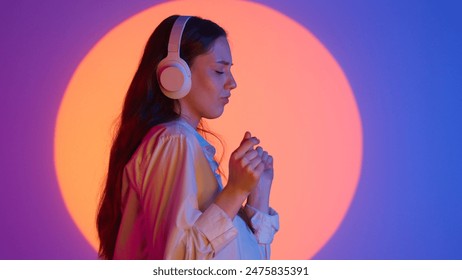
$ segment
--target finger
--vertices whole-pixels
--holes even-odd
[[[255,171],[254,171],[257,176],[260,176],[263,172],[265,168],[265,164],[262,162],[256,166]]]
[[[247,165],[248,169],[253,170],[260,164],[262,163],[262,161],[260,157],[257,157],[249,161],[249,164]]]
[[[260,155],[262,159],[262,161],[266,163],[266,162],[269,156],[268,153],[269,152],[263,151],[261,155]]]
[[[271,168],[272,170],[273,166],[273,157],[270,155],[269,154],[267,161],[266,159],[266,164],[267,168]]]
[[[250,161],[251,160],[258,156],[259,156],[257,151],[255,150],[250,150],[244,155],[244,159],[245,158]]]
[[[247,152],[251,149],[254,147],[252,146],[258,145],[260,141],[255,137],[251,137],[251,138],[244,140],[241,144],[234,152],[234,157],[236,160],[242,158],[245,154]]]
[[[246,131],[244,135],[244,137],[241,142],[241,144],[246,140],[250,138],[251,138],[251,133],[248,131]]]
[[[259,146],[256,148],[256,152],[257,151],[259,156],[261,157],[263,153],[263,148]]]

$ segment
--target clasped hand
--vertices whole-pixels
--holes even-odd
[[[229,175],[228,186],[235,187],[248,194],[248,199],[247,203],[261,211],[268,212],[270,191],[274,175],[273,160],[272,156],[260,146],[253,148],[260,143],[259,139],[251,136],[250,132],[246,132],[240,145],[231,155],[229,165]]]

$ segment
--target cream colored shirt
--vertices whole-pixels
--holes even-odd
[[[114,259],[270,259],[270,245],[279,226],[279,215],[271,208],[269,214],[263,213],[249,206],[245,206],[245,211],[249,214],[255,235],[238,215],[232,221],[223,210],[212,202],[223,187],[217,169],[218,165],[214,160],[215,149],[184,120],[179,119],[174,121],[153,127],[146,136],[126,166],[123,174],[122,219],[116,243]]]

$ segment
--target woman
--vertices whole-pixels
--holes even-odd
[[[196,17],[185,17],[171,16],[163,21],[152,34],[148,41],[138,69],[127,93],[121,117],[120,126],[112,147],[106,184],[101,200],[97,220],[100,243],[99,257],[105,259],[269,259],[272,238],[278,229],[278,214],[268,206],[273,173],[273,158],[258,145],[260,140],[246,132],[240,146],[232,153],[229,163],[229,178],[227,186],[223,188],[218,170],[218,165],[214,159],[215,149],[196,131],[202,131],[201,118],[213,119],[220,116],[229,100],[231,90],[237,86],[231,72],[232,59],[225,31],[213,22]]]

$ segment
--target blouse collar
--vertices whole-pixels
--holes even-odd
[[[201,135],[199,134],[195,128],[190,125],[187,121],[180,117],[179,120],[180,122],[193,132],[201,147],[206,157],[209,162],[215,162],[214,157],[216,153],[216,149]]]

